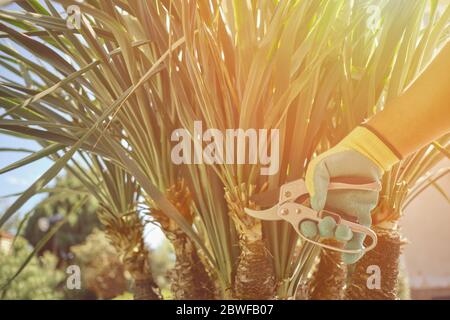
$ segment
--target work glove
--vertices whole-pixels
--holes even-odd
[[[372,128],[365,125],[356,128],[337,145],[312,160],[307,169],[305,180],[308,191],[310,195],[311,206],[314,210],[319,211],[325,208],[331,211],[344,213],[355,217],[358,223],[367,227],[371,227],[371,211],[377,204],[379,191],[355,190],[338,190],[328,191],[328,186],[331,178],[351,178],[367,182],[380,182],[383,173],[399,160],[401,156],[381,135]],[[358,233],[353,234],[349,227],[342,225],[336,225],[334,218],[327,217],[318,224],[312,221],[305,221],[300,226],[302,233],[310,239],[318,235],[324,238],[334,238],[339,241],[346,241],[344,249],[362,249],[365,235]],[[363,253],[355,254],[343,253],[342,260],[347,264],[353,264],[362,257]]]

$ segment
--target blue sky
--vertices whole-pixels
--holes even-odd
[[[12,194],[23,192],[52,165],[52,161],[46,158],[15,170],[0,175],[0,215],[17,197],[2,198],[5,196]],[[21,148],[35,150],[40,150],[42,147],[32,140],[17,138],[0,133],[0,148]],[[0,169],[28,155],[27,153],[9,152],[0,152]],[[25,56],[29,59],[46,67],[50,70],[54,70],[51,66],[37,59],[25,50],[8,39],[1,39],[0,41]],[[22,213],[29,211],[41,199],[46,195],[37,195],[32,198],[18,211]],[[23,81],[15,75],[4,68],[0,68],[1,76],[6,79],[21,82]],[[18,5],[12,3],[2,7],[2,9],[23,11]],[[0,114],[5,111],[0,104]],[[59,4],[57,7],[63,10]]]
[[[0,197],[24,191],[28,187],[42,174],[51,166],[52,162],[48,159],[43,159],[28,165],[0,175]],[[0,134],[0,148],[24,148],[36,150],[40,150],[40,147],[36,142],[24,139],[17,138],[2,134]],[[2,168],[28,155],[27,153],[9,152],[0,152],[0,167]],[[4,210],[7,205],[12,203],[15,198],[2,198],[0,201],[0,213]],[[42,195],[33,197],[21,210],[23,212],[31,208]]]
[[[42,159],[26,166],[0,175],[0,197],[22,192],[28,187],[43,173],[49,168],[52,162],[48,159]],[[40,146],[35,142],[30,140],[17,138],[6,135],[0,133],[0,148],[22,148],[35,150],[39,150]],[[27,153],[7,152],[0,152],[0,169],[28,155]],[[33,207],[42,195],[34,197],[28,201],[20,211],[25,212]],[[4,211],[8,205],[12,203],[15,198],[0,198],[0,214]],[[2,68],[1,73],[2,77],[18,80],[12,73]],[[12,10],[22,10],[15,4],[10,4],[1,8],[3,9]],[[1,41],[8,46],[12,46],[12,42],[6,39]],[[28,53],[17,46],[13,48],[24,54]],[[0,105],[0,110],[4,111]]]

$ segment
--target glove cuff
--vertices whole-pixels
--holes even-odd
[[[374,129],[366,124],[357,127],[338,144],[341,147],[352,149],[360,153],[368,158],[376,164],[384,172],[391,170],[389,169],[402,158],[401,154],[385,139]]]

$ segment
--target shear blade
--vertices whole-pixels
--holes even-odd
[[[267,209],[263,210],[254,210],[246,208],[244,208],[244,211],[249,215],[253,217],[261,220],[265,220],[272,221],[281,220],[279,216],[277,214],[277,207]]]
[[[275,189],[275,190],[266,191],[252,196],[250,200],[255,202],[258,206],[269,208],[267,207],[272,207],[277,205],[279,200],[279,195],[280,191],[279,189]]]

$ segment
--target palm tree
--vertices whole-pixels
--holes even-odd
[[[256,205],[249,200],[252,195],[268,188],[275,189],[287,181],[303,177],[310,159],[335,144],[356,125],[382,108],[385,102],[400,94],[448,39],[449,6],[442,8],[437,1],[395,0],[209,1],[158,0],[150,1],[108,1],[88,0],[81,3],[67,0],[45,1],[17,1],[16,7],[0,9],[0,64],[5,71],[0,88],[0,104],[4,111],[0,116],[0,132],[38,141],[43,148],[12,165],[13,169],[46,156],[56,159],[53,166],[20,196],[0,219],[1,226],[33,195],[47,184],[81,152],[93,157],[84,166],[91,166],[98,157],[104,182],[118,171],[134,184],[148,213],[173,242],[179,263],[173,277],[178,283],[173,287],[180,297],[209,297],[261,299],[292,297],[298,287],[310,282],[313,269],[321,270],[320,248],[301,241],[286,223],[261,222],[245,215],[243,208]],[[280,133],[280,164],[278,172],[271,176],[258,175],[262,166],[251,164],[175,165],[170,158],[172,131],[184,127],[195,141],[194,121],[201,121],[204,127],[222,131],[231,128],[278,128]],[[448,136],[408,158],[385,176],[382,199],[374,214],[382,221],[397,219],[409,188],[448,152]],[[129,194],[120,184],[123,178],[109,181],[116,192],[105,193],[104,204],[114,203]],[[76,4],[79,25],[72,25],[61,12]],[[108,213],[117,215],[131,209],[121,204]],[[340,280],[335,291],[339,297],[343,296],[344,282]],[[321,274],[314,274],[315,288],[320,288]],[[184,291],[192,280],[201,286]],[[127,239],[130,231],[124,228],[117,232]],[[363,280],[352,279],[356,286]]]

